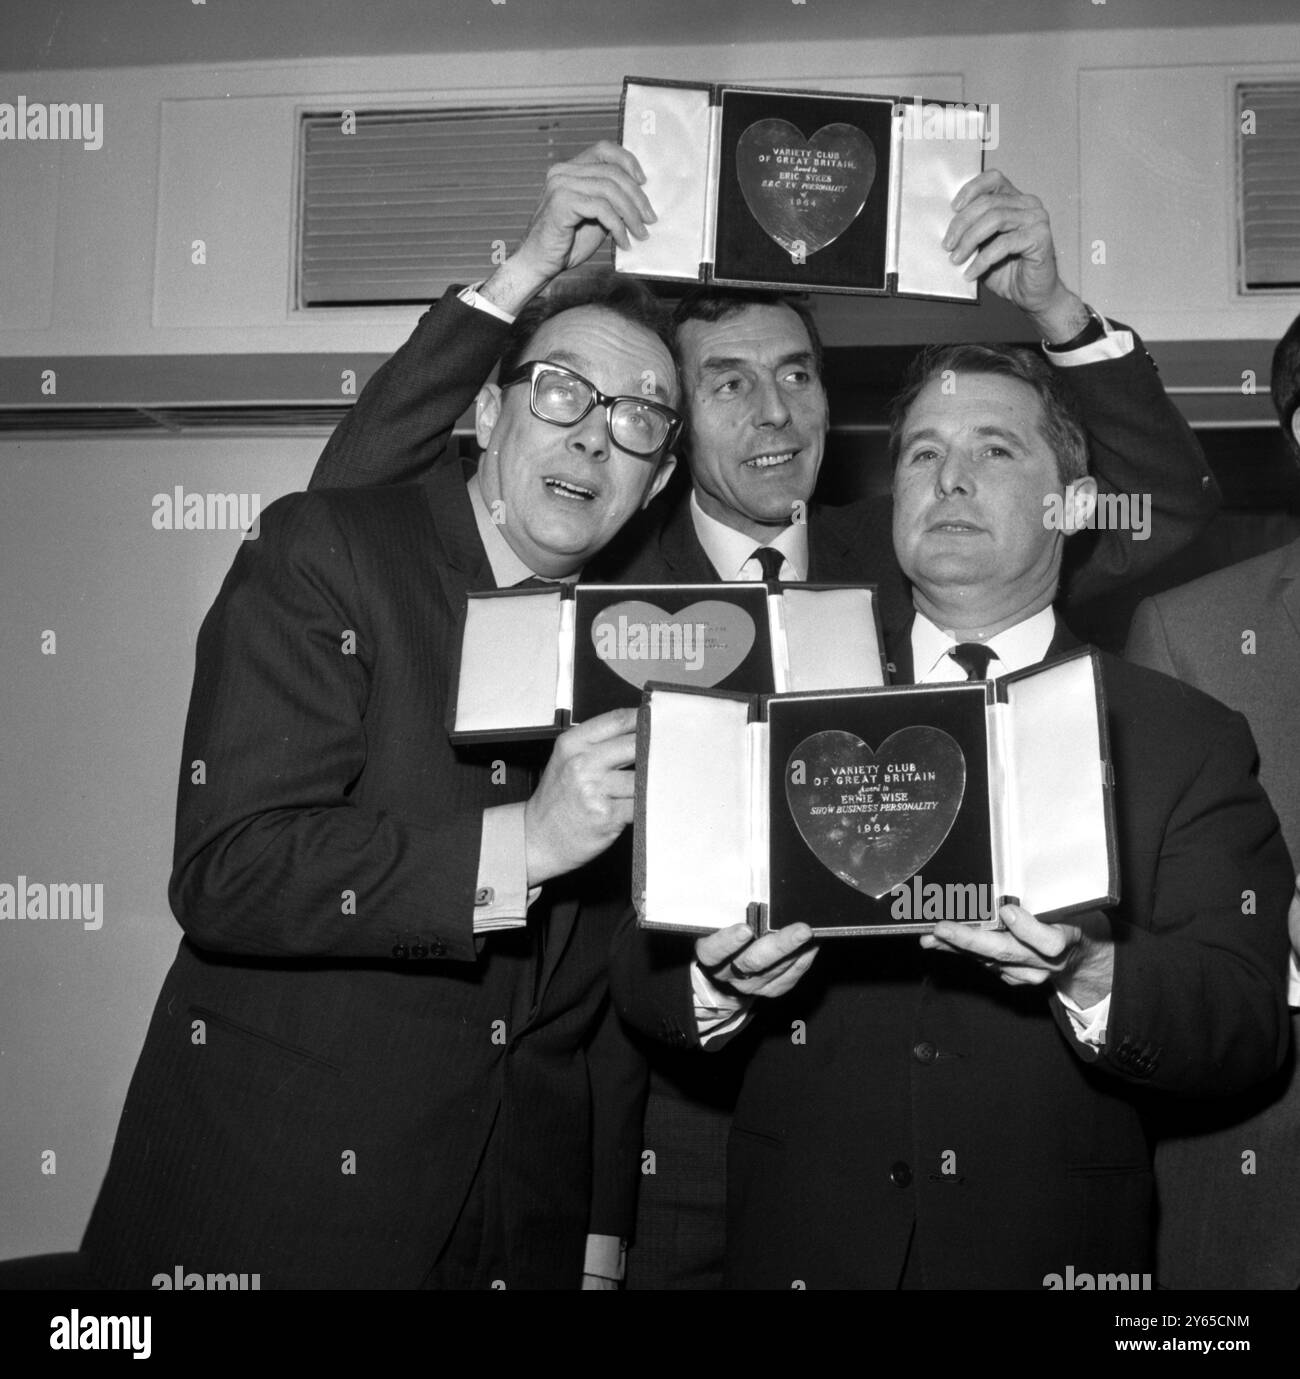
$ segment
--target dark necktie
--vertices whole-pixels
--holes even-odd
[[[989,662],[996,658],[996,654],[988,645],[968,642],[955,645],[948,653],[966,672],[968,681],[986,680]]]
[[[757,548],[752,554],[751,559],[757,560],[761,568],[763,581],[770,582],[777,580],[781,569],[785,562],[785,558],[782,552],[771,546],[765,545]]]

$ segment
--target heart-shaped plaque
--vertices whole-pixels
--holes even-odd
[[[619,676],[638,689],[651,679],[676,684],[712,687],[722,682],[747,658],[755,642],[756,630],[752,616],[741,607],[721,600],[701,600],[671,615],[650,602],[633,600],[610,605],[593,618],[591,634],[598,658]]]
[[[813,733],[795,748],[786,765],[786,795],[791,814],[804,841],[824,866],[847,885],[878,900],[913,875],[938,851],[956,820],[964,794],[966,769],[963,751],[951,734],[931,726],[913,726],[890,734],[876,751],[856,735],[839,729]]]
[[[754,122],[741,133],[736,150],[737,175],[747,206],[763,230],[791,256],[805,259],[832,243],[852,225],[862,210],[875,179],[877,162],[874,146],[863,131],[843,121],[826,125],[807,140],[798,128],[784,119],[766,118]]]

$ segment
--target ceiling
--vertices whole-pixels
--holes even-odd
[[[535,50],[630,46],[649,39],[656,45],[919,37],[942,34],[1192,27],[1295,22],[1295,0],[1063,0],[805,0],[623,0],[317,0],[0,0],[0,71],[188,63],[216,65],[245,61],[437,51]]]

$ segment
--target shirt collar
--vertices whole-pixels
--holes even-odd
[[[497,589],[511,588],[535,574],[511,547],[505,538],[498,523],[494,522],[483,494],[477,470],[467,480],[467,488],[476,525]],[[556,583],[569,583],[577,580],[581,572],[575,572],[561,579],[548,581]]]
[[[696,491],[692,488],[690,500],[690,512],[695,531],[705,554],[724,581],[755,581],[762,577],[757,562],[749,563],[758,544],[766,544],[780,551],[787,560],[781,575],[787,582],[806,581],[808,573],[808,528],[806,522],[793,522],[783,528],[775,539],[767,543],[760,543],[704,512],[698,501]]]
[[[995,679],[1038,663],[1044,658],[1054,636],[1056,626],[1054,610],[1049,606],[987,639],[985,643],[995,654],[989,666],[988,678]],[[965,680],[965,671],[947,653],[960,641],[953,633],[941,629],[918,610],[912,624],[911,637],[915,684]]]

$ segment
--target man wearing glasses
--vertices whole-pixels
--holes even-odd
[[[888,499],[869,499],[834,509],[813,499],[830,422],[817,329],[802,306],[770,294],[707,291],[688,296],[676,313],[674,349],[681,371],[687,430],[682,446],[692,481],[689,497],[628,526],[587,576],[623,581],[672,583],[765,578],[879,582],[886,634],[910,625],[912,603],[893,553]],[[1063,597],[1073,604],[1154,566],[1192,538],[1214,511],[1218,495],[1198,445],[1163,391],[1154,367],[1133,333],[1096,317],[1058,278],[1048,217],[1036,198],[1021,195],[1001,174],[989,171],[963,189],[945,245],[959,263],[979,251],[971,267],[990,289],[1026,312],[1026,332],[1051,342],[1047,355],[1069,380],[1085,412],[1094,471],[1102,489],[1150,493],[1150,525],[1142,540],[1120,531],[1080,535],[1070,543],[1073,573]],[[635,160],[619,146],[602,142],[570,163],[554,165],[524,242],[484,285],[442,298],[423,318],[406,344],[377,371],[322,453],[311,486],[381,484],[436,477],[448,435],[490,371],[511,321],[561,271],[585,262],[609,234],[620,246],[655,233],[655,217]],[[726,1051],[708,1059],[651,1046],[652,1076],[644,1143],[657,1154],[656,1174],[642,1177],[635,1248],[629,1258],[629,1287],[709,1287],[720,1283],[725,1141],[742,1061]],[[514,387],[521,359],[507,344],[498,375]]]
[[[484,457],[472,477],[446,465],[424,485],[288,495],[265,510],[259,540],[244,543],[200,633],[181,772],[171,903],[186,933],[158,1001],[84,1247],[87,1266],[108,1287],[170,1286],[173,1278],[257,1276],[259,1288],[577,1288],[586,1273],[611,1277],[631,1221],[633,1185],[622,1168],[639,1150],[637,1115],[616,1111],[639,1086],[608,1011],[606,958],[626,888],[599,860],[631,820],[635,711],[608,712],[562,734],[547,758],[506,749],[454,752],[446,728],[459,623],[469,591],[572,578],[668,480],[679,422],[676,375],[657,304],[634,285],[612,283],[574,307],[536,306],[513,325],[502,386],[483,390],[477,419]]]

